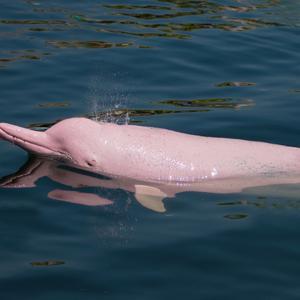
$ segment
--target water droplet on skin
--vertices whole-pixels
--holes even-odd
[[[212,173],[211,171],[211,176],[214,177],[218,174],[218,172],[216,168],[213,168]]]

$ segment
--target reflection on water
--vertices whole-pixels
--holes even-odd
[[[54,52],[50,47],[61,48],[90,48],[94,49],[135,47],[140,48],[151,48],[152,42],[143,45],[142,39],[147,38],[163,38],[183,39],[190,38],[193,31],[208,29],[231,31],[242,31],[265,27],[284,26],[287,19],[283,18],[279,20],[278,15],[273,12],[277,6],[280,14],[281,2],[273,0],[258,1],[251,1],[233,0],[231,5],[226,5],[210,1],[195,1],[161,0],[156,4],[129,4],[91,3],[87,5],[74,4],[72,8],[62,3],[40,2],[28,1],[23,4],[28,13],[16,15],[16,18],[0,18],[1,33],[2,37],[7,38],[21,35],[31,44],[36,40],[42,40],[47,51]],[[22,59],[39,59],[42,54],[23,55],[10,57],[2,57],[4,52],[0,51],[0,66],[5,63]],[[99,39],[89,40],[83,32],[99,33]],[[66,40],[66,31],[70,32],[70,39]],[[117,41],[110,41],[114,35]],[[268,12],[272,7],[272,15]],[[27,48],[26,51],[34,51]],[[28,19],[26,15],[32,16]]]
[[[5,176],[0,179],[0,187],[5,188],[32,188],[37,186],[39,179],[46,177],[63,186],[63,188],[58,188],[53,190],[48,193],[48,197],[52,199],[87,206],[105,206],[112,205],[115,200],[115,192],[121,191],[130,196],[131,199],[135,199],[142,206],[156,212],[162,213],[166,212],[165,201],[174,198],[180,193],[190,192],[224,194],[242,194],[246,197],[249,195],[257,195],[257,200],[245,200],[230,202],[222,202],[216,203],[220,206],[228,207],[245,206],[254,206],[259,208],[266,207],[266,196],[279,197],[285,197],[285,207],[292,204],[292,208],[299,207],[299,202],[298,198],[300,185],[300,179],[296,177],[290,177],[270,176],[258,178],[238,178],[218,179],[211,181],[201,181],[194,183],[178,184],[174,184],[166,182],[146,182],[135,180],[128,178],[117,178],[104,176],[101,174],[91,172],[88,170],[82,170],[58,161],[31,156],[25,164],[15,173]],[[246,218],[248,214],[240,213],[225,214],[225,218],[234,220]],[[271,204],[272,207],[280,207],[279,201]],[[286,202],[289,199],[294,202]]]

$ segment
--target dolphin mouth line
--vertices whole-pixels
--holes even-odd
[[[2,128],[0,130],[1,131],[6,135],[7,135],[13,144],[18,144],[22,147],[23,147],[27,150],[25,145],[28,144],[34,146],[43,150],[49,151],[54,156],[63,157],[73,162],[75,162],[69,154],[62,151],[58,151],[37,143],[31,142],[29,142],[25,140],[15,136],[10,133],[9,133]],[[43,154],[38,153],[38,151],[28,151],[33,152],[39,155],[40,156],[47,156],[47,154],[41,155]]]

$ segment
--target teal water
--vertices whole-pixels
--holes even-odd
[[[168,128],[192,134],[258,140],[300,147],[300,79],[300,6],[297,1],[287,0],[256,1],[252,0],[212,1],[197,0],[125,1],[61,1],[2,0],[0,6],[0,120],[42,130],[58,120],[74,116],[90,116],[123,123],[128,113],[131,124]],[[300,299],[298,279],[300,268],[300,186],[286,186],[237,194],[182,193],[171,199],[164,200],[166,212],[159,213],[144,207],[136,201],[131,193],[121,189],[83,188],[82,191],[106,197],[113,201],[113,205],[92,207],[54,200],[47,196],[50,191],[67,187],[45,176],[33,188],[0,189],[0,299],[183,299]],[[0,148],[0,177],[15,173],[27,160],[27,154],[13,145],[1,141]]]

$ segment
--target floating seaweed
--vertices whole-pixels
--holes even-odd
[[[218,87],[238,87],[255,86],[256,84],[257,83],[249,82],[236,82],[226,81],[228,82],[223,82],[215,85]]]
[[[132,118],[137,117],[141,117],[154,116],[166,114],[190,113],[199,112],[205,112],[209,111],[205,109],[179,110],[154,109],[126,109],[122,110],[102,111],[92,115],[89,115],[88,118],[93,119],[97,121],[100,121],[116,123],[139,123],[142,121],[132,119]]]
[[[61,260],[46,260],[48,261],[43,261],[31,262],[30,264],[33,266],[54,266],[61,265],[65,264],[65,262]]]
[[[237,102],[238,101],[233,101],[232,98],[207,98],[209,99],[205,99],[183,100],[167,100],[159,102],[160,104],[164,104],[182,107],[199,107],[214,108],[212,109],[219,108],[224,108],[237,109],[243,107],[249,107],[254,105],[254,102],[251,100],[245,100]]]
[[[216,204],[219,206],[231,206],[242,205],[247,204],[247,201],[245,201],[239,200],[241,201],[235,201],[219,202]]]
[[[169,32],[171,33],[155,32],[137,32],[123,31],[111,29],[100,29],[96,31],[102,32],[106,32],[118,34],[127,35],[136,36],[144,38],[149,38],[156,37],[165,38],[182,39],[186,39],[190,37],[189,35],[181,34],[177,33],[173,32],[175,33]],[[154,48],[150,46],[149,46],[149,48]],[[140,48],[143,47],[141,44]]]
[[[72,15],[71,18],[75,19],[77,21],[89,23],[107,24],[113,24],[117,22],[114,20],[107,20],[101,19],[89,18],[82,15]]]
[[[230,214],[224,215],[224,219],[225,218],[232,220],[237,220],[244,219],[248,217],[248,214],[242,213],[236,213],[234,214]]]
[[[18,58],[23,59],[38,60],[41,58],[40,56],[36,55],[22,55]]]
[[[212,98],[208,99],[182,100],[169,100],[158,102],[161,104],[173,105],[178,107],[182,107],[185,109],[117,109],[106,111],[101,111],[91,114],[84,116],[97,121],[120,123],[126,123],[127,121],[130,123],[139,123],[143,120],[135,120],[131,118],[137,117],[141,117],[154,116],[168,114],[191,113],[209,112],[212,109],[222,108],[233,109],[239,109],[239,108],[252,106],[254,105],[253,101],[249,100],[238,102],[233,102],[231,98]],[[27,126],[31,129],[40,130],[45,130],[57,123],[59,120],[47,123],[43,122],[39,123],[33,123]],[[58,102],[56,103],[50,103],[48,107],[64,107],[65,103]],[[187,109],[184,107],[191,107],[194,109]]]
[[[268,0],[251,3],[244,1],[234,0],[227,5],[211,1],[177,0],[161,0],[154,4],[123,4],[122,2],[113,4],[95,4],[92,9],[85,11],[76,11],[67,6],[47,4],[27,0],[32,13],[29,18],[19,19],[0,19],[0,23],[9,31],[2,31],[0,36],[16,36],[23,35],[27,41],[27,35],[32,35],[45,41],[45,45],[60,48],[90,49],[123,48],[133,47],[141,49],[152,48],[152,44],[146,45],[139,45],[138,38],[146,39],[178,39],[182,40],[191,38],[194,31],[205,30],[220,30],[237,32],[261,28],[285,26],[285,18],[276,18],[268,13],[268,9],[281,3],[276,0]],[[102,33],[108,33],[112,35],[133,37],[135,41],[127,41],[118,43],[105,40],[82,40],[82,36],[69,40],[49,40],[48,37],[53,35],[44,35],[43,32],[71,31],[73,37],[75,30]],[[39,54],[30,56],[10,57],[0,57],[0,66],[4,67],[7,63],[21,59],[37,60],[41,58]],[[99,14],[99,6],[102,6],[103,14]],[[259,9],[263,13],[255,13]],[[193,16],[193,23],[189,17]]]
[[[300,89],[290,89],[289,92],[292,93],[300,93]]]
[[[282,201],[276,200],[269,200],[268,202],[268,197],[264,196],[258,196],[257,195],[256,200],[240,200],[234,201],[218,202],[217,205],[226,207],[226,206],[230,207],[231,206],[250,206],[252,207],[266,209],[266,208],[271,209],[269,208],[276,209],[300,209],[300,201],[298,197],[297,193],[293,194],[290,194],[289,197],[294,196],[295,196],[295,199],[291,199]]]
[[[11,62],[15,60],[15,58],[0,58],[0,63],[6,63]]]
[[[40,32],[49,31],[49,29],[47,28],[36,27],[32,27],[27,30],[31,31]]]
[[[129,47],[133,45],[133,43],[129,42],[113,43],[102,41],[79,41],[81,40],[75,41],[66,41],[60,40],[62,41],[49,41],[48,43],[58,48],[115,48],[113,47],[120,48],[125,48]]]
[[[266,208],[267,206],[265,199],[266,199],[265,197],[262,199],[258,198],[258,200],[251,201],[247,200],[234,201],[222,202],[217,203],[217,205],[222,206],[253,206],[259,208]]]
[[[4,57],[0,58],[0,67],[3,66],[4,66],[8,63],[14,62],[20,60],[38,60],[42,57],[46,55],[49,55],[49,53],[44,53],[36,52],[33,50],[20,50],[22,51],[17,50],[13,50],[11,51],[1,51],[0,53],[2,53]]]
[[[186,11],[188,12],[182,11],[178,11],[178,12],[170,14],[160,14],[142,13],[132,13],[120,12],[115,15],[117,15],[129,17],[133,17],[133,18],[146,20],[161,19],[171,19],[179,17],[190,16],[196,15],[199,13],[192,11]]]
[[[155,110],[151,109],[123,109],[125,110],[120,110],[102,111],[88,115],[83,116],[97,121],[120,123],[117,121],[122,119],[122,123],[128,116],[133,117],[140,117],[153,116],[167,114],[188,113],[201,112],[205,112],[209,111],[205,109],[181,110],[165,110],[159,109]],[[46,122],[32,123],[27,126],[28,128],[40,131],[44,131],[57,123],[62,120],[57,120],[52,122]],[[130,119],[128,123],[139,123],[143,121]]]
[[[150,5],[135,5],[117,4],[105,4],[103,5],[105,8],[116,9],[124,9],[128,10],[141,9],[161,10],[170,10],[173,8],[168,6]]]
[[[70,106],[70,103],[65,101],[63,102],[54,102],[42,103],[38,104],[39,107],[44,108],[51,108],[62,107],[66,107]]]
[[[0,22],[1,24],[18,25],[66,25],[67,23],[67,21],[61,20],[51,20],[53,19],[45,20],[36,19],[34,20],[8,20],[2,19]]]

